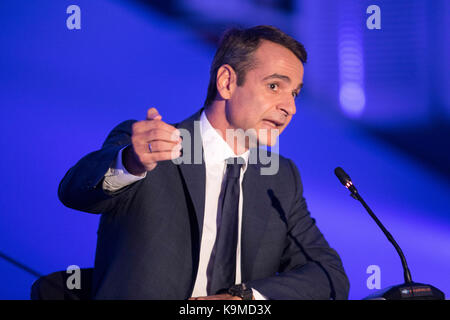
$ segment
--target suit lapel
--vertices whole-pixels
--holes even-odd
[[[251,278],[252,269],[258,249],[268,221],[267,216],[269,209],[269,205],[263,200],[267,198],[267,189],[260,175],[260,170],[261,166],[257,164],[249,164],[248,168],[245,174],[242,187],[243,193],[243,211],[242,218],[241,241],[241,263],[242,283]]]
[[[203,109],[202,109],[188,119],[175,126],[180,129],[183,140],[182,144],[183,150],[183,154],[181,158],[177,159],[180,170],[194,208],[198,226],[199,235],[199,239],[201,239],[203,225],[205,196],[206,174],[206,168],[203,159],[203,148],[199,124],[200,116]]]

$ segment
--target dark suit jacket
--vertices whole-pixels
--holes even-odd
[[[205,200],[205,164],[175,164],[171,161],[163,161],[143,179],[114,193],[105,192],[102,188],[103,177],[121,149],[130,143],[132,121],[120,123],[108,136],[101,149],[87,155],[68,171],[60,184],[58,194],[62,203],[71,208],[92,213],[102,213],[99,226],[93,285],[93,296],[98,299],[185,299],[191,296],[198,266]],[[243,192],[244,196],[242,221],[241,264],[242,282],[255,289],[270,299],[344,299],[348,297],[349,283],[338,255],[328,244],[310,216],[302,192],[302,185],[298,171],[293,161],[279,156],[279,172],[275,175],[260,175],[261,164],[249,164],[243,180]],[[176,125],[189,131],[194,139],[183,139],[183,149],[189,146],[184,143],[202,143],[199,132],[194,133],[194,120],[199,120],[200,111],[190,118]]]

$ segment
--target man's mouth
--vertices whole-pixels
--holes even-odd
[[[282,125],[283,127],[283,123],[279,121],[271,119],[264,119],[263,121],[269,126],[275,129],[277,129],[281,127]]]

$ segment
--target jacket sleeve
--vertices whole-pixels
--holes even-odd
[[[58,192],[58,196],[61,202],[67,207],[78,210],[93,213],[101,213],[110,211],[122,200],[128,196],[131,191],[139,182],[123,188],[116,192],[109,192],[102,188],[103,178],[117,156],[118,152],[127,145],[131,144],[131,127],[135,120],[129,120],[121,123],[113,129],[107,137],[101,149],[90,153],[85,156],[74,165],[65,175],[59,185]]]
[[[282,257],[278,274],[267,278],[246,282],[247,286],[254,288],[269,299],[305,299],[309,300],[314,299],[326,300],[333,299],[348,299],[349,283],[340,258],[336,251],[331,248],[316,225],[307,208],[303,195],[303,190],[299,173],[294,163],[289,160],[296,187],[295,198],[292,208],[286,218],[286,222],[288,230],[286,244]]]

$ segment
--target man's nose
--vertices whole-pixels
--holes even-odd
[[[280,103],[278,108],[285,113],[286,116],[293,115],[296,113],[296,106],[294,98],[291,95],[290,98],[287,98],[285,99]]]

